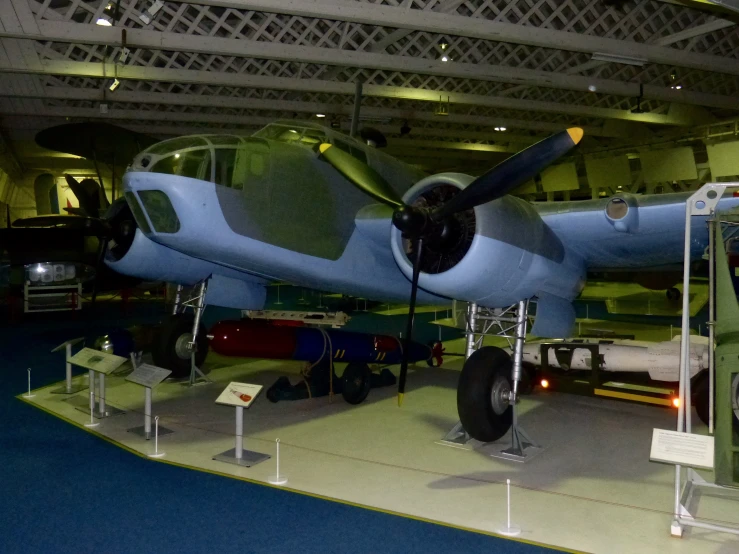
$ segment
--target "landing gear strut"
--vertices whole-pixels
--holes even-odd
[[[524,378],[522,360],[527,324],[528,301],[523,301],[504,310],[488,310],[471,303],[468,310],[467,339],[467,358],[460,377],[457,394],[457,401],[460,423],[445,437],[444,441],[464,445],[470,438],[485,442],[492,442],[502,438],[511,428],[511,446],[500,453],[501,457],[522,461],[526,459],[528,448],[539,448],[528,436],[518,423],[516,407]],[[512,358],[505,350],[495,347],[482,347],[484,335],[506,336],[513,351]]]
[[[205,305],[205,296],[207,289],[207,279],[195,287],[187,299],[182,299],[183,287],[178,285],[172,314],[162,327],[154,344],[152,351],[153,362],[157,365],[172,370],[174,377],[184,377],[189,375],[189,385],[193,385],[200,380],[211,382],[200,369],[207,355],[208,344],[204,329],[201,323],[201,318]],[[188,306],[194,310],[192,315],[184,312]]]

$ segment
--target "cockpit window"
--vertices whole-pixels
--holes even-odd
[[[151,172],[183,176],[198,179],[210,180],[210,149],[199,149],[183,152],[177,152],[171,155],[161,159],[151,168]],[[209,163],[204,164],[205,160]],[[209,168],[206,170],[206,164]]]
[[[152,146],[145,151],[151,154],[160,155],[184,149],[202,146],[207,146],[208,144],[204,139],[199,136],[187,136],[163,141]]]

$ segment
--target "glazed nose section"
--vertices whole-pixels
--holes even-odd
[[[140,190],[137,193],[141,208],[148,218],[148,221],[151,225],[151,230],[157,233],[163,233],[172,234],[176,233],[180,230],[181,224],[173,205],[169,197],[164,191],[158,190]],[[132,192],[128,192],[125,197],[134,196]]]
[[[144,234],[161,236],[174,235],[180,236],[205,216],[212,207],[216,198],[214,183],[182,176],[145,172],[129,172],[124,177],[124,193],[138,225]]]

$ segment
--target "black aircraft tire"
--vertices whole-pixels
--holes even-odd
[[[152,356],[154,365],[168,369],[172,371],[172,377],[178,378],[190,376],[191,368],[190,358],[184,346],[191,340],[191,335],[194,319],[192,315],[177,314],[169,317],[161,326],[155,336],[152,347]],[[198,331],[197,348],[195,359],[197,367],[201,367],[206,358],[208,350],[208,342],[204,326],[201,324]]]
[[[355,405],[359,404],[367,398],[371,387],[371,371],[368,365],[364,363],[350,362],[346,367],[342,376],[342,395],[345,401],[350,404]]]
[[[709,425],[710,410],[709,397],[709,381],[707,369],[699,375],[694,383],[691,384],[692,399],[691,399],[699,418],[705,425]]]
[[[460,421],[464,429],[472,438],[484,442],[491,442],[503,437],[512,425],[512,409],[503,399],[512,388],[511,380],[512,360],[504,350],[496,347],[483,347],[473,353],[465,363],[460,376],[457,391],[457,405]]]

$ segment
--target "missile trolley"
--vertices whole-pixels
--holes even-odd
[[[297,321],[263,321],[244,319],[222,321],[215,324],[209,334],[211,349],[218,354],[228,356],[305,361],[306,366],[302,373],[303,380],[294,386],[286,376],[280,377],[266,393],[269,401],[292,400],[322,396],[333,392],[342,394],[345,400],[351,404],[359,404],[366,398],[371,388],[396,384],[396,377],[386,366],[401,363],[404,342],[393,336],[352,332],[329,328],[308,327]],[[425,361],[430,366],[441,365],[443,350],[439,342],[431,346],[411,341],[407,357],[411,363]],[[347,363],[342,378],[337,377],[334,368],[334,363]],[[383,366],[379,374],[371,372],[370,363]]]
[[[619,340],[575,339],[560,341],[547,341],[525,344],[522,361],[541,387],[579,394],[585,394],[671,407],[678,407],[677,387],[679,376],[680,341],[658,342]],[[708,344],[705,337],[692,337],[690,352],[690,367],[693,395],[692,402],[701,420],[708,424]]]

